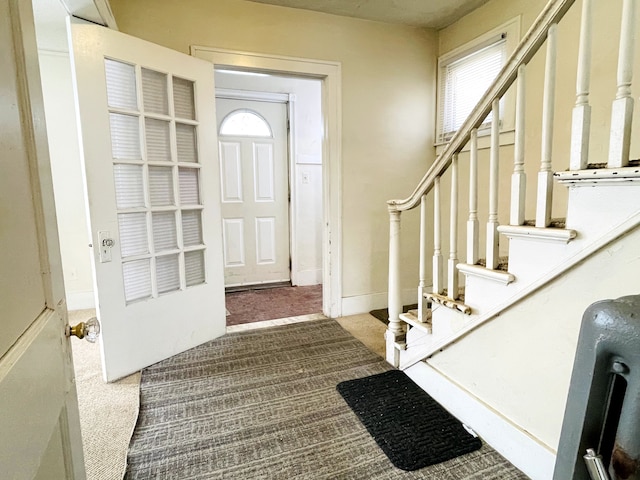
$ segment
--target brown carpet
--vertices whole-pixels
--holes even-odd
[[[335,321],[327,319],[226,335],[145,369],[142,374],[140,414],[128,455],[127,479],[316,479],[350,479],[522,480],[527,478],[486,444],[476,452],[414,472],[404,472],[394,467],[336,390],[337,383],[390,370],[390,366],[340,327]]]
[[[226,307],[229,312],[227,319],[227,326],[312,314],[322,312],[322,285],[287,287],[268,288],[226,293]]]

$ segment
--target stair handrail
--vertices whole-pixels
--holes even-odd
[[[479,128],[491,111],[494,100],[501,98],[512,85],[517,77],[519,67],[529,61],[538,51],[547,38],[547,33],[551,27],[559,22],[576,0],[550,0],[522,39],[501,70],[496,78],[470,114],[420,181],[411,195],[404,199],[389,200],[387,204],[390,212],[398,212],[410,210],[420,205],[422,196],[430,192],[434,185],[435,180],[441,176],[450,166],[454,155],[460,152],[469,141],[472,130]]]

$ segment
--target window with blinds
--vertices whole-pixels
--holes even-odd
[[[128,303],[182,290],[205,282],[204,244],[202,230],[202,205],[200,191],[200,168],[197,145],[198,123],[195,112],[194,85],[192,81],[149,69],[105,58],[105,67],[110,124],[113,170],[125,299]]]
[[[438,142],[447,142],[461,126],[498,74],[505,63],[507,55],[507,33],[502,33],[469,49],[462,53],[439,61],[439,67]],[[492,117],[491,113],[485,120],[485,125],[492,121]],[[501,116],[504,108],[500,108]]]

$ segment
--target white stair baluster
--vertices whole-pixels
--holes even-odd
[[[576,87],[576,104],[573,110],[572,121],[570,161],[570,170],[582,170],[586,168],[588,163],[589,140],[591,119],[591,107],[589,102],[592,32],[592,0],[583,0],[579,46]]]
[[[621,31],[617,74],[617,89],[616,98],[613,103],[612,110],[610,143],[608,167],[613,168],[626,167],[629,162],[629,154],[631,135],[631,127],[634,103],[631,93],[636,23],[636,0],[623,0]]]
[[[458,262],[457,254],[458,228],[458,154],[454,154],[452,158],[451,169],[451,186],[450,209],[450,238],[449,243],[450,247],[448,263],[448,298],[456,299],[458,295],[459,274],[456,267]]]
[[[499,235],[497,230],[498,226],[498,199],[499,177],[499,124],[500,120],[499,113],[499,99],[495,99],[492,106],[491,142],[489,182],[489,213],[487,225],[486,260],[486,267],[490,269],[496,269],[499,263]]]
[[[525,65],[521,65],[518,70],[517,83],[516,113],[514,161],[514,171],[512,175],[511,190],[511,198],[510,225],[523,225],[525,220],[526,176],[524,168],[525,154]]]
[[[436,177],[434,181],[434,244],[433,267],[433,282],[432,291],[437,294],[441,294],[443,290],[443,258],[441,250],[441,224],[440,201],[440,177]]]
[[[552,24],[549,29],[547,35],[547,50],[543,98],[542,127],[542,151],[541,166],[538,177],[536,220],[536,227],[546,227],[550,224],[551,218],[553,187],[552,154],[554,114],[556,74],[557,40],[557,24]]]
[[[425,287],[427,264],[427,209],[427,196],[423,195],[421,199],[420,214],[420,230],[419,263],[419,275],[418,298],[418,318],[420,322],[425,322],[427,319],[427,308],[428,302],[424,296],[426,292]]]
[[[389,323],[388,328],[385,334],[386,346],[386,361],[395,366],[399,366],[399,354],[395,344],[400,339],[404,336],[404,328],[399,317],[402,312],[401,287],[400,280],[400,253],[401,211],[393,210],[390,206],[390,232],[389,255],[389,272],[388,305]]]
[[[477,129],[472,129],[470,136],[470,169],[469,192],[469,217],[467,223],[467,263],[473,265],[477,263],[479,259],[479,235],[478,206],[478,156]]]

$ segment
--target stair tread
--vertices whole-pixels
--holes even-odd
[[[460,301],[460,295],[458,295],[458,300],[455,300],[449,297],[445,294],[429,293],[424,293],[425,298],[426,298],[434,303],[444,306],[448,308],[456,310],[468,315],[471,314],[472,310],[470,306],[469,306],[464,303],[464,298]]]
[[[448,298],[450,298],[454,300],[459,300],[463,302],[464,302],[465,296],[465,286],[459,286],[458,289],[458,293],[456,297],[455,298],[449,297],[447,288],[444,288],[441,294],[442,295]]]
[[[495,270],[507,272],[508,270],[508,257],[504,256],[506,257],[501,257],[499,258],[499,262],[497,267]],[[479,259],[477,263],[475,265],[479,266],[487,268],[486,267],[486,259]]]
[[[423,324],[427,324],[431,322],[432,315],[432,311],[429,307],[426,312],[426,321],[422,322],[421,323],[418,317],[418,311],[417,309],[413,309],[406,312],[403,315]]]
[[[586,168],[587,170],[598,169],[604,169],[608,168],[608,164],[605,162],[603,163],[594,163],[588,164]],[[635,167],[640,166],[640,159],[636,159],[634,160],[629,160],[628,166],[631,167]]]
[[[552,218],[550,224],[545,228],[557,228],[562,229],[566,228],[566,218]],[[524,224],[522,225],[527,226],[531,226],[535,227],[536,223],[535,219],[533,220],[525,220]]]

